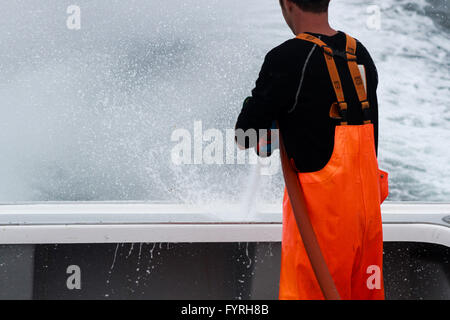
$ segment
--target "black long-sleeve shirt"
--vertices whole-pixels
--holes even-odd
[[[322,49],[312,43],[297,39],[291,39],[270,51],[266,57],[251,97],[247,98],[236,123],[236,129],[249,130],[270,129],[274,120],[278,120],[280,128],[289,157],[294,159],[297,169],[301,172],[313,172],[322,169],[330,160],[334,146],[334,135],[335,127],[341,121],[330,118],[329,114],[331,105],[337,100],[330,78]],[[376,151],[378,148],[378,105],[376,91],[378,83],[378,77],[375,65],[369,53],[361,43],[357,40],[357,64],[364,65],[367,82],[368,99],[370,104],[370,117],[374,125],[375,143]],[[334,57],[341,79],[346,101],[348,105],[348,119],[349,125],[361,124],[363,120],[361,108],[346,61],[339,57]],[[323,41],[334,50],[344,52],[346,47],[346,36],[342,31],[333,36],[328,36],[310,33]]]

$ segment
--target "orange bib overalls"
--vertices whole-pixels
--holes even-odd
[[[367,94],[361,74],[356,61],[356,40],[347,35],[346,58],[358,97],[361,103],[365,121],[363,125],[348,125],[346,116],[347,106],[345,102],[342,85],[333,55],[334,51],[319,39],[308,34],[301,34],[296,38],[315,43],[323,50],[330,76],[338,101],[331,106],[330,116],[342,120],[341,125],[336,126],[334,150],[330,160],[324,168],[317,172],[297,174],[304,193],[305,202],[310,219],[324,258],[341,299],[384,299],[384,290],[382,273],[383,253],[383,242],[380,204],[384,201],[388,194],[387,173],[379,170],[375,148],[373,124],[368,120],[367,111],[370,107],[367,98]],[[310,263],[298,229],[287,191],[283,203],[283,220],[282,253],[279,298],[290,300],[322,299],[324,298]]]

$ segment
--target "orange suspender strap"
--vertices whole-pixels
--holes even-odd
[[[330,76],[337,99],[340,113],[344,121],[340,124],[347,125],[347,118],[346,120],[347,104],[345,101],[341,80],[333,57],[336,53],[327,45],[321,40],[309,34],[304,33],[297,36],[297,38],[303,40],[311,42],[319,46],[323,49],[325,58]],[[362,106],[362,110],[365,118],[364,123],[366,124],[371,123],[367,116],[367,112],[370,107],[367,97],[367,92],[357,63],[356,52],[356,46],[357,48],[356,40],[348,35],[346,35],[347,40],[345,57],[348,62],[348,65],[353,82],[360,102]]]
[[[317,45],[323,49],[325,58],[330,76],[337,99],[339,108],[341,115],[345,115],[347,111],[347,104],[345,100],[344,94],[341,81],[336,65],[335,61],[333,57],[333,50],[321,40],[309,34],[303,33],[299,35],[298,34],[297,38],[303,40],[311,42]],[[341,125],[347,125],[346,116],[343,116],[344,120]]]
[[[355,88],[357,92],[358,98],[361,104],[364,117],[364,124],[370,124],[371,122],[366,115],[367,110],[370,108],[370,105],[367,98],[367,91],[365,87],[364,88],[364,83],[357,63],[356,50],[357,44],[355,39],[348,35],[346,35],[347,40],[346,49],[346,55],[350,72]]]

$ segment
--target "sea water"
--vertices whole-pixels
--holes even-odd
[[[193,130],[195,121],[202,121],[204,128],[222,131],[233,128],[245,97],[250,94],[266,53],[293,36],[283,21],[277,0],[181,0],[164,2],[153,0],[79,0],[75,3],[80,9],[80,30],[72,30],[67,27],[69,2],[44,0],[38,1],[15,0],[1,2],[0,37],[0,202],[27,201],[136,200],[205,204],[223,210],[227,204],[242,202],[244,208],[251,207],[250,201],[260,206],[266,203],[281,203],[283,184],[281,169],[275,174],[248,178],[254,164],[206,164],[176,165],[171,160],[171,151],[176,143],[170,139],[175,129]],[[380,140],[379,145],[380,167],[390,172],[391,186],[390,200],[450,201],[450,54],[448,1],[403,0],[361,1],[340,0],[331,2],[330,17],[333,27],[349,33],[363,42],[371,53],[379,71]]]

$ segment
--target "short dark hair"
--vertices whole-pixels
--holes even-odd
[[[288,0],[295,4],[301,9],[304,11],[316,13],[320,13],[327,12],[329,6],[330,0]],[[283,2],[280,0],[280,4],[281,3]]]

